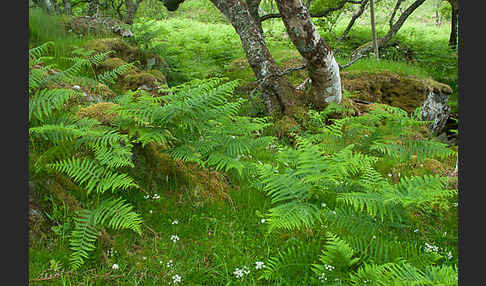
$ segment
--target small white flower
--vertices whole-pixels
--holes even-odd
[[[325,266],[324,264],[324,268],[329,271],[332,271],[336,268],[334,266],[326,264]]]
[[[173,266],[173,261],[171,260],[169,260],[166,264],[167,267],[169,268]]]
[[[234,136],[230,136],[234,139],[237,137]]]
[[[171,235],[170,240],[174,241],[172,242],[175,243],[180,239],[177,235]]]
[[[156,194],[154,194],[153,199],[155,200],[160,199],[160,195]]]
[[[151,210],[149,210],[149,213],[152,214],[154,212]]]
[[[324,203],[321,203],[321,207],[324,208],[327,206],[326,203],[322,202]]]
[[[177,275],[172,276],[173,282],[173,283],[177,283],[181,282],[181,276],[180,276],[176,274]]]
[[[72,86],[72,88],[79,91],[81,88],[79,85],[76,85]]]
[[[416,233],[420,230],[417,229],[415,229],[414,232]]]
[[[173,226],[174,224],[178,224],[179,223],[178,220],[173,220],[175,221],[172,221]]]
[[[373,235],[372,239],[376,239],[376,237],[377,236]]]
[[[326,275],[324,272],[322,273],[318,276],[318,279],[322,282],[326,281],[327,279]]]
[[[443,234],[444,238],[447,234],[447,232],[444,232]]]
[[[143,260],[146,260],[146,257],[142,257]]]
[[[233,272],[236,278],[238,279],[242,277],[243,277],[243,273],[241,269],[237,268],[236,268],[234,272]]]
[[[261,222],[262,224],[266,222],[267,221],[263,218],[262,217]]]
[[[164,262],[160,260],[159,263],[162,264]]]
[[[257,269],[261,269],[265,267],[264,262],[260,261],[255,262],[256,266],[254,267]]]
[[[447,254],[447,257],[450,261],[453,257],[451,252],[450,250]]]
[[[150,195],[145,195],[144,197],[145,199],[149,199],[150,197]]]
[[[119,269],[119,265],[117,264],[113,264],[112,269],[116,270]]]
[[[392,174],[390,173],[387,175],[390,177],[392,177]]]

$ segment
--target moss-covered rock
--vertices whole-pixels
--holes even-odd
[[[80,16],[76,16],[72,17],[69,17],[65,23],[65,27],[68,32],[72,32],[76,34],[86,35],[86,34],[109,35],[119,35],[123,37],[132,37],[133,33],[120,20],[109,17],[102,17]]]
[[[131,45],[122,39],[123,38],[115,37],[113,38],[109,38],[95,39],[88,41],[84,44],[84,48],[98,52],[104,52],[111,51],[115,52],[109,57],[116,58],[120,58],[126,62],[130,62],[137,63],[139,68],[154,69],[160,69],[167,68],[167,64],[165,60],[160,56],[154,53],[145,51],[137,47]]]
[[[118,106],[117,104],[110,102],[102,102],[100,103],[92,104],[84,108],[80,108],[76,114],[78,117],[93,118],[98,120],[99,122],[107,124],[113,122],[117,115],[113,110],[114,107]]]
[[[354,98],[365,101],[386,104],[401,108],[409,112],[413,111],[424,103],[427,97],[427,93],[431,91],[448,95],[452,93],[452,89],[447,85],[435,81],[431,79],[424,79],[412,76],[405,76],[395,73],[386,71],[380,72],[371,72],[352,71],[341,73],[343,89],[353,93]]]
[[[149,91],[157,92],[157,90],[165,85],[166,81],[164,76],[159,74],[158,78],[153,72],[145,71],[141,71],[139,72],[135,72],[126,74],[123,79],[121,83],[121,87],[125,90],[130,90],[134,91],[140,88]]]

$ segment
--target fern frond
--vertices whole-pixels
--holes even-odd
[[[98,232],[101,227],[106,226],[115,229],[129,229],[141,235],[141,224],[142,220],[140,215],[132,211],[133,207],[120,198],[116,199],[108,199],[100,203],[95,209],[89,210],[81,210],[75,218],[75,226],[70,239],[70,248],[73,251],[70,258],[70,264],[73,270],[78,269],[88,257],[90,252],[95,249],[95,242],[98,236]]]

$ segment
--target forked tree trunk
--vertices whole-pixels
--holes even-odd
[[[276,3],[290,39],[299,52],[306,61],[308,73],[311,83],[310,94],[305,96],[310,96],[310,100],[318,107],[325,107],[328,103],[333,102],[340,103],[342,96],[341,83],[339,70],[339,66],[334,57],[333,52],[320,36],[312,21],[309,13],[302,0],[278,0]]]
[[[379,48],[383,47],[392,39],[402,26],[406,20],[417,8],[423,4],[427,0],[417,0],[410,5],[407,9],[403,11],[398,20],[393,24],[393,19],[397,10],[399,9],[399,5],[405,0],[397,0],[397,4],[392,15],[390,19],[390,28],[386,35],[382,38],[377,38],[377,43]],[[351,61],[368,53],[373,50],[373,45],[372,40],[358,48],[352,53],[351,57]]]
[[[362,15],[365,10],[369,0],[362,0],[359,9],[355,12],[354,12],[351,19],[343,33],[339,39],[338,42],[340,42],[347,37],[348,34],[351,29],[355,23],[358,18]]]
[[[324,107],[330,102],[340,103],[342,95],[339,68],[331,49],[319,35],[302,0],[280,0],[276,2],[290,38],[302,56],[306,59],[308,72],[311,83],[311,87],[307,94],[299,91],[291,84],[277,64],[267,48],[264,38],[257,7],[261,0],[210,0],[218,8],[232,25],[239,36],[249,64],[253,71],[259,83],[267,109],[270,113],[278,115],[285,114],[292,114],[295,106],[300,106],[311,101],[318,107]],[[164,4],[169,11],[175,11],[184,0],[165,0]]]
[[[280,69],[271,55],[266,45],[259,25],[256,20],[252,17],[247,4],[241,0],[210,0],[226,17],[233,26],[239,36],[249,64],[253,71],[260,85],[268,111],[272,113],[286,113],[291,106],[297,104],[294,88],[288,80],[284,77],[279,76]]]

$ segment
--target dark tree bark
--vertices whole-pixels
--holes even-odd
[[[277,5],[288,34],[294,45],[307,63],[308,74],[311,81],[310,98],[313,103],[319,107],[324,107],[330,102],[335,102],[340,103],[342,95],[339,68],[331,49],[320,36],[311,19],[311,16],[301,0],[279,0]]]
[[[457,44],[458,26],[458,11],[459,9],[458,4],[458,0],[448,0],[452,7],[451,12],[452,19],[451,20],[451,31],[449,41],[449,45],[454,52],[457,48]]]
[[[263,36],[263,30],[259,14],[259,6],[261,2],[261,0],[246,0],[249,10],[250,14],[253,18],[255,21],[259,29]]]
[[[341,36],[338,41],[340,42],[347,37],[348,34],[351,29],[355,23],[358,18],[363,14],[369,1],[370,0],[362,0],[358,11],[354,13],[353,14],[351,19],[346,28]]]

